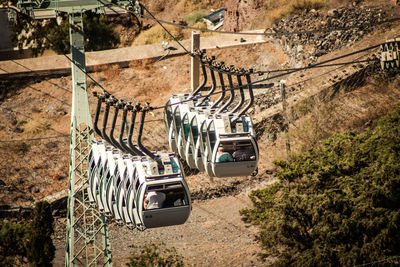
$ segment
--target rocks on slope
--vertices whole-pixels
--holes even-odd
[[[324,12],[312,10],[301,15],[296,15],[283,19],[278,22],[271,28],[266,31],[268,33],[282,33],[282,37],[278,37],[282,46],[290,56],[296,60],[297,65],[313,62],[318,57],[345,46],[350,46],[361,39],[365,35],[373,31],[379,25],[387,20],[386,14],[380,8],[360,7],[343,7],[338,9],[334,9]]]

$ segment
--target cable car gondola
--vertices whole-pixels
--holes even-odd
[[[164,109],[164,122],[169,146],[172,151],[179,154],[183,157],[185,147],[182,147],[178,141],[182,116],[188,112],[190,108],[197,107],[210,107],[215,104],[210,99],[210,97],[216,89],[216,84],[214,72],[210,69],[212,80],[212,85],[206,95],[201,95],[200,92],[204,89],[207,82],[207,73],[205,64],[207,63],[211,65],[215,58],[203,57],[205,50],[199,53],[203,76],[203,82],[196,88],[192,94],[174,94],[167,102]],[[222,100],[222,96],[217,100],[218,102]]]
[[[182,224],[188,219],[191,209],[191,201],[188,187],[185,180],[177,157],[173,154],[162,153],[164,170],[160,170],[155,162],[148,158],[141,158],[141,160],[135,162],[136,171],[135,173],[134,182],[130,185],[128,190],[127,205],[130,216],[133,218],[137,217],[140,221],[135,224],[139,225],[141,224],[147,228],[159,227]],[[158,197],[162,197],[157,204],[150,207],[146,206],[146,200]]]
[[[91,176],[89,188],[89,193],[97,204],[100,210],[108,215],[113,215],[118,222],[122,222],[133,228],[143,229],[181,224],[187,220],[191,211],[191,204],[190,195],[179,160],[173,153],[157,152],[150,152],[141,142],[145,113],[151,109],[147,106],[142,108],[141,116],[137,138],[137,144],[134,145],[134,149],[130,149],[132,135],[137,109],[130,108],[126,109],[127,105],[120,101],[108,101],[99,96],[99,103],[96,111],[94,127],[96,132],[105,140],[94,141],[89,155],[89,172]],[[97,127],[101,105],[100,98],[102,102],[107,102],[107,107],[112,106],[116,109],[124,109],[121,131],[118,140],[112,135],[117,119],[118,112],[114,110],[114,115],[108,136],[106,129],[109,108],[104,113],[102,131]],[[132,111],[132,120],[129,129],[128,138],[123,138],[124,126],[126,122],[126,115],[128,111]],[[155,201],[158,196],[163,198]]]
[[[212,175],[216,177],[245,176],[252,175],[255,171],[256,173],[259,156],[259,152],[250,117],[243,115],[237,121],[233,121],[232,116],[217,115],[213,120],[209,120],[203,123],[204,126],[208,121],[207,128],[207,132],[205,146],[205,150],[203,162],[208,172],[212,171]],[[221,148],[224,153],[229,153],[232,157],[232,161],[224,162],[220,161],[218,152]]]
[[[216,87],[215,77],[212,72],[217,69],[219,76],[222,89],[220,98],[216,100],[213,104],[207,106],[193,105],[193,102],[185,101],[173,96],[167,104],[165,111],[165,116],[169,129],[169,143],[174,142],[173,149],[178,152],[181,157],[185,159],[191,168],[195,167],[201,171],[206,171],[209,176],[214,177],[248,176],[255,173],[257,169],[257,165],[259,156],[259,152],[251,119],[246,113],[253,104],[254,99],[250,77],[252,70],[246,71],[242,69],[238,70],[232,67],[228,68],[222,64],[212,64],[214,68],[211,72],[212,83],[212,87]],[[240,93],[240,98],[236,106],[229,110],[234,98],[232,75],[236,75]],[[229,153],[233,159],[230,163],[224,162],[219,162],[218,149],[224,149],[226,154]],[[228,100],[224,102],[225,89],[223,73],[227,74],[229,84],[231,91],[231,96]],[[245,99],[244,87],[247,87],[250,99],[244,108]],[[242,80],[242,76],[246,76],[247,84],[243,85]],[[186,95],[183,99],[187,99]]]
[[[126,224],[130,227],[136,227],[135,222],[139,220],[134,218],[128,212],[127,202],[129,189],[129,185],[133,184],[135,172],[135,166],[131,162],[128,156],[119,162],[124,170],[122,177],[121,182],[118,186],[116,194],[116,206],[122,220]]]
[[[400,68],[400,38],[395,38],[393,39],[388,40],[383,44],[381,46],[381,60],[380,58],[381,64],[381,68],[383,69]]]

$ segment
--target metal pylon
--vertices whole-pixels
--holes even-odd
[[[43,19],[55,18],[61,12],[69,13],[70,31],[70,39],[72,60],[71,69],[73,82],[71,120],[70,153],[67,218],[66,245],[65,266],[112,266],[111,251],[107,230],[106,217],[90,204],[86,188],[89,184],[88,175],[88,157],[91,145],[94,138],[93,127],[89,106],[86,82],[86,71],[84,45],[83,23],[82,14],[86,11],[91,11],[102,14],[115,14],[116,10],[115,5],[129,6],[138,12],[141,10],[140,5],[135,0],[119,0],[102,2],[98,0],[54,0],[42,1],[18,0],[17,7],[18,12],[22,12],[34,18]],[[118,13],[127,11],[120,8]]]
[[[89,106],[86,82],[84,44],[82,12],[81,11],[74,13],[69,13],[70,31],[70,39],[72,58],[72,70],[73,88],[71,118],[70,157],[67,216],[66,251],[65,266],[112,266],[111,249],[108,237],[106,219],[95,207],[91,207],[89,202],[87,189],[88,183],[88,156],[92,142],[94,138],[93,128]]]

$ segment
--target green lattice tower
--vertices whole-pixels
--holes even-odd
[[[83,265],[84,266],[111,265],[111,251],[108,238],[106,221],[104,215],[100,214],[98,210],[90,205],[86,188],[88,185],[88,156],[91,144],[94,138],[93,128],[89,106],[86,82],[84,44],[82,12],[69,13],[70,33],[70,38],[72,61],[71,67],[72,71],[73,87],[71,121],[70,160],[68,195],[66,250],[65,266]]]
[[[95,12],[105,14],[126,13],[127,9],[133,10],[140,13],[140,5],[134,0],[101,1],[95,0],[18,0],[18,7],[21,11],[37,19],[55,18],[58,12],[69,13],[71,54],[71,69],[73,82],[71,120],[70,153],[67,218],[66,249],[65,266],[112,266],[111,251],[107,230],[106,218],[95,207],[90,205],[87,189],[89,184],[88,177],[88,156],[94,136],[87,91],[84,43],[84,34],[82,14],[87,11],[91,10]],[[116,7],[121,4],[124,8]]]
[[[18,5],[19,9],[34,18],[54,18],[59,11],[69,13],[71,54],[71,68],[73,83],[72,98],[69,175],[68,196],[65,266],[112,266],[111,251],[107,230],[106,218],[96,208],[90,205],[86,188],[88,187],[88,156],[91,144],[94,138],[93,128],[89,106],[86,82],[86,73],[84,42],[84,34],[82,14],[86,11],[91,10],[100,13],[106,13],[105,5],[106,1],[102,2],[95,0],[53,0],[49,1],[37,0],[19,0]]]

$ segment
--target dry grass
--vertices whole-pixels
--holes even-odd
[[[376,75],[366,80],[366,85],[348,92],[340,92],[333,100],[326,102],[316,99],[303,104],[304,106],[298,105],[296,108],[296,117],[303,116],[295,121],[293,117],[289,116],[289,121],[295,122],[289,126],[289,136],[292,143],[292,147],[297,152],[303,152],[319,145],[320,141],[335,133],[351,130],[352,131],[359,132],[372,125],[373,121],[378,119],[396,106],[400,98],[400,77],[387,77],[380,75]]]
[[[159,25],[155,25],[149,29],[140,33],[133,43],[133,46],[160,43],[163,41],[171,41],[173,40],[171,36]],[[179,39],[183,38],[181,29],[171,26],[165,26],[168,31],[174,36]]]
[[[207,5],[204,4],[204,1],[198,0],[181,0],[178,5],[182,5],[183,9],[186,12],[184,13],[189,13],[193,12],[197,10],[200,10],[206,7]]]
[[[309,149],[319,146],[320,141],[328,137],[332,134],[329,130],[327,130],[326,124],[329,124],[329,120],[332,111],[329,111],[328,107],[322,103],[319,103],[313,107],[310,113],[292,124],[289,125],[289,132],[288,134],[291,141],[291,146],[294,152],[303,152]]]
[[[261,29],[271,25],[271,23],[268,16],[268,11],[265,9],[261,10],[257,13],[257,14],[252,20],[249,28],[252,30]]]
[[[206,11],[202,10],[199,10],[192,12],[184,16],[183,15],[183,20],[189,25],[191,26],[197,23],[198,22],[202,21],[203,17],[206,16]]]
[[[267,15],[265,23],[267,23],[267,25],[271,25],[275,22],[285,17],[301,13],[306,10],[317,9],[323,8],[327,5],[329,1],[323,0],[284,0],[286,1],[281,1],[279,5],[274,6],[267,8]]]
[[[129,64],[129,68],[132,68],[138,70],[150,70],[154,61],[153,59],[145,59],[141,60],[135,60],[130,62]]]
[[[43,135],[47,133],[51,128],[51,123],[44,119],[40,118],[38,119],[31,119],[29,120],[24,124],[20,127],[23,131],[26,134],[30,136]]]
[[[200,29],[207,29],[207,25],[204,21],[200,21],[191,26]],[[192,30],[185,29],[182,31],[183,37],[183,39],[190,39],[192,34]],[[204,31],[205,32],[201,31],[200,33],[201,37],[204,37],[216,35],[217,33],[208,32]]]
[[[338,8],[339,6],[346,5],[353,2],[352,0],[282,0],[278,1],[268,1],[264,2],[264,6],[266,11],[265,13],[261,12],[252,22],[252,28],[261,28],[265,26],[270,27],[274,23],[279,20],[285,17],[297,14],[314,9],[316,10],[326,8]]]

